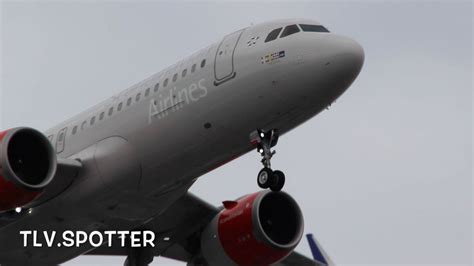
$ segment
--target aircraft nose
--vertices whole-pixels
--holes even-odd
[[[352,66],[352,75],[353,75],[357,76],[359,73],[363,65],[365,57],[364,51],[360,44],[357,42],[351,39],[347,38],[347,44],[346,51],[346,56],[347,64],[351,66]]]
[[[356,78],[360,71],[363,65],[365,56],[364,51],[360,44],[354,40],[350,38],[340,36],[336,36],[331,42],[329,49],[332,50],[329,54],[326,64],[328,67],[330,63],[334,69],[339,77],[351,82]]]
[[[359,43],[350,38],[337,35],[327,36],[327,38],[321,42],[320,56],[318,61],[322,68],[322,76],[321,80],[325,81],[327,85],[327,89],[322,89],[327,93],[337,97],[345,91],[349,87],[359,74],[364,63],[364,51]]]

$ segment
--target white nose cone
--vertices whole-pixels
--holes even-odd
[[[364,51],[360,44],[352,39],[346,37],[338,36],[333,39],[332,46],[332,53],[331,53],[336,64],[336,68],[340,71],[341,78],[353,80],[358,76],[363,65],[365,56]]]
[[[353,67],[353,71],[352,75],[357,76],[359,73],[363,65],[365,57],[364,51],[360,44],[355,41],[351,39],[348,40],[350,40],[348,45],[347,46],[347,64],[351,65]]]
[[[333,82],[332,90],[338,94],[340,94],[347,89],[358,76],[362,68],[364,61],[364,51],[360,44],[352,39],[343,36],[335,35],[329,35],[324,47],[324,54],[323,61],[325,65],[324,69],[327,71],[325,78]]]

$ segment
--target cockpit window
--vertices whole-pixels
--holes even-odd
[[[300,31],[297,25],[293,24],[295,25],[290,25],[285,27],[280,37],[280,38],[285,37],[292,34],[296,33]]]
[[[301,29],[305,32],[330,32],[324,26],[320,25],[314,25],[304,24],[300,24]]]
[[[279,28],[272,30],[268,35],[265,40],[265,42],[268,42],[276,39],[281,31],[282,29],[283,28]]]

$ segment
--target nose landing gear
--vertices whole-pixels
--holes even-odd
[[[264,167],[259,171],[257,178],[257,183],[260,187],[265,189],[269,188],[273,191],[279,191],[283,188],[285,181],[285,176],[283,172],[278,170],[271,170],[271,159],[276,152],[277,151],[270,149],[277,144],[279,136],[278,132],[275,128],[269,131],[257,130],[251,133],[250,136],[251,143],[257,147],[257,150],[260,154],[263,157],[261,161]]]

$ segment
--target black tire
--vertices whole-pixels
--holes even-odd
[[[285,183],[285,176],[283,172],[278,170],[275,170],[273,173],[273,181],[270,187],[271,190],[276,192],[281,191]]]
[[[266,168],[261,169],[257,177],[257,183],[259,187],[264,189],[269,188],[272,183],[273,179],[274,173],[270,168]]]

